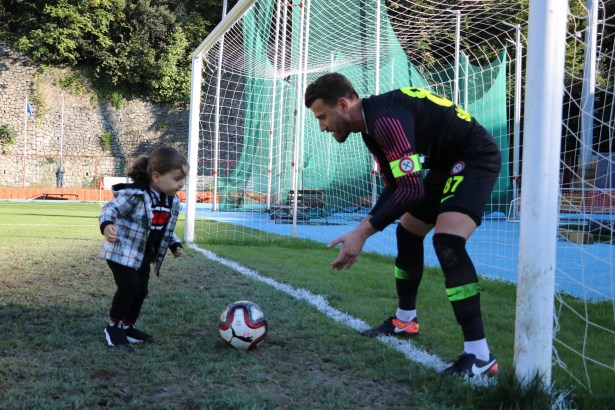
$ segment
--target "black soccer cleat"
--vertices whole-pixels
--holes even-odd
[[[464,353],[456,359],[452,366],[448,367],[439,374],[445,376],[450,375],[464,377],[470,377],[487,375],[488,376],[493,376],[499,371],[497,361],[491,352],[488,361],[484,361],[477,359],[475,355]]]
[[[404,322],[394,317],[390,317],[384,321],[382,325],[372,328],[366,330],[360,333],[363,335],[370,337],[376,337],[380,335],[386,335],[409,336],[415,335],[419,333],[419,325],[417,319],[415,318],[409,322]]]

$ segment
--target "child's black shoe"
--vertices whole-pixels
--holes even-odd
[[[108,324],[104,330],[105,337],[108,345],[112,347],[117,346],[122,346],[129,345],[130,342],[127,338],[125,330],[117,323],[113,325]]]
[[[125,334],[127,338],[130,343],[150,343],[154,342],[154,337],[148,334],[137,329],[133,326],[131,326],[124,330]]]

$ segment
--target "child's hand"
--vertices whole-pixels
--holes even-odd
[[[183,250],[182,246],[177,246],[175,250],[172,252],[175,258],[179,257],[183,254]]]
[[[108,224],[110,225],[105,226],[103,233],[104,236],[107,241],[111,242],[115,242],[117,239],[117,231],[114,225],[112,224]]]

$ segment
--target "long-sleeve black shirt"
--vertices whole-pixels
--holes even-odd
[[[365,119],[367,132],[362,134],[363,140],[378,164],[385,187],[376,204],[370,212],[372,216],[370,223],[380,231],[400,217],[424,196],[422,180],[419,172],[409,172],[400,176],[399,170],[394,173],[393,162],[418,153],[427,156],[427,167],[434,169],[445,169],[451,166],[459,153],[472,144],[480,144],[483,138],[488,139],[490,144],[494,139],[474,118],[448,100],[422,89],[409,87],[362,99],[362,106]]]

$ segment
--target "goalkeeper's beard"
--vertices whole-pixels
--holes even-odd
[[[349,132],[340,132],[334,131],[333,134],[333,136],[338,143],[342,143],[345,142],[349,135]]]
[[[340,119],[340,121],[332,132],[334,137],[337,142],[341,143],[345,142],[351,132],[350,129],[350,123],[344,119]]]

